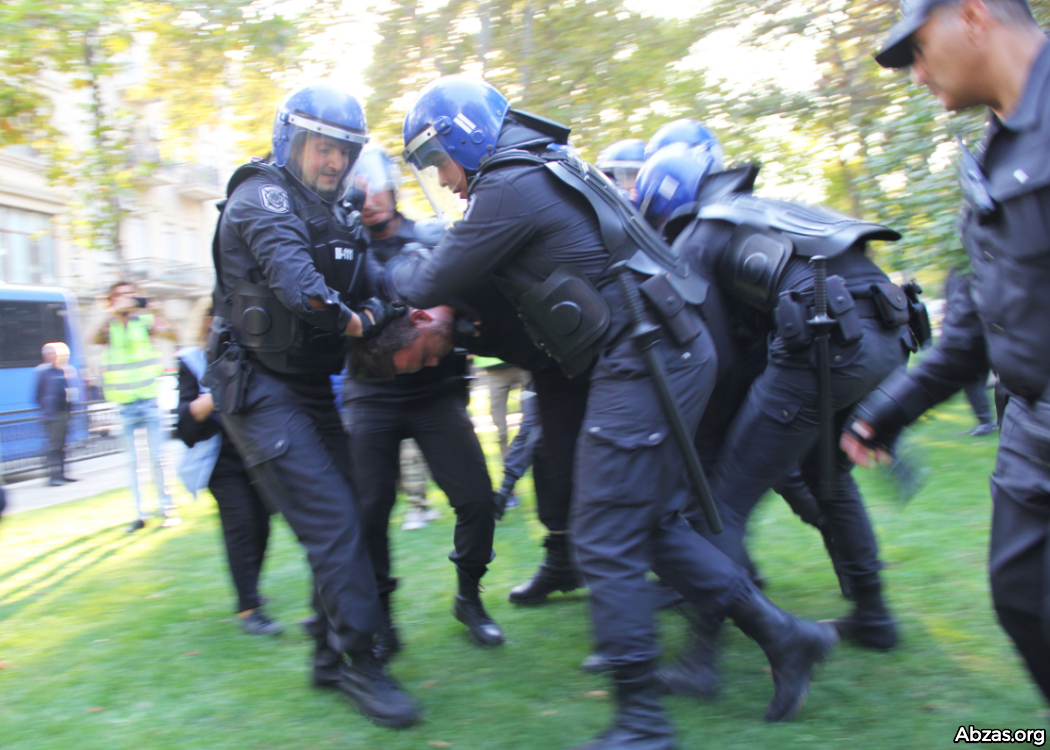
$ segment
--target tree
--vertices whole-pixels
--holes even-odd
[[[686,111],[668,96],[682,93],[670,83],[681,75],[676,70],[700,32],[696,22],[666,20],[629,11],[621,0],[451,0],[438,7],[420,0],[395,0],[380,15],[378,49],[397,52],[376,56],[366,74],[374,93],[369,99],[367,111],[372,128],[385,143],[399,143],[406,98],[440,75],[463,72],[481,75],[505,94],[513,106],[563,122],[573,127],[573,144],[592,160],[601,146],[622,138],[638,137]],[[704,115],[703,108],[690,101],[690,113]],[[696,73],[690,79],[694,87],[703,83]]]
[[[912,85],[906,72],[882,70],[870,56],[897,17],[885,0],[818,0],[803,4],[787,0],[714,0],[697,19],[708,34],[732,28],[745,46],[755,49],[803,38],[818,40],[821,77],[814,91],[790,92],[771,80],[755,81],[751,95],[743,98],[718,96],[724,88],[719,81],[699,93],[709,104],[725,112],[727,119],[751,132],[760,129],[762,118],[774,113],[790,121],[793,130],[820,164],[819,170],[802,170],[797,162],[789,162],[787,173],[806,180],[816,171],[829,203],[848,213],[885,223],[903,232],[904,240],[880,248],[880,258],[896,268],[913,271],[931,267],[943,269],[966,261],[954,227],[960,198],[953,162],[958,153],[955,139],[960,136],[971,149],[977,144],[986,118],[984,111],[947,114],[936,99]],[[1038,20],[1050,19],[1050,0],[1036,0],[1031,4]]]
[[[88,248],[113,249],[123,264],[119,238],[119,223],[148,174],[157,166],[156,158],[137,148],[136,127],[139,117],[128,105],[144,98],[155,98],[165,106],[174,151],[187,144],[195,127],[219,119],[222,110],[231,108],[239,122],[254,125],[282,93],[281,77],[295,74],[308,36],[328,18],[334,0],[318,3],[300,15],[279,14],[274,3],[263,0],[167,0],[162,2],[114,0],[10,0],[0,6],[0,28],[4,28],[0,56],[0,109],[5,114],[0,144],[32,143],[48,160],[52,182],[68,187],[72,199],[70,229],[75,241]],[[88,143],[76,146],[70,134],[58,132],[50,122],[53,104],[47,91],[50,80],[86,94]],[[130,67],[136,48],[145,49],[152,79],[138,89],[124,89],[120,77]]]

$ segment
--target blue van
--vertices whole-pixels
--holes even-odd
[[[24,461],[44,456],[46,446],[42,428],[34,413],[37,409],[35,401],[36,368],[42,363],[41,350],[45,343],[62,341],[71,349],[69,363],[78,372],[80,401],[86,400],[83,377],[85,361],[83,338],[80,326],[76,299],[70,291],[62,288],[0,283],[0,459],[8,470]],[[86,437],[87,423],[83,415],[75,413],[70,425],[68,440],[72,442]]]

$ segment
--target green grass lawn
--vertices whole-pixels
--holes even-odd
[[[454,518],[440,492],[432,491],[445,517],[423,530],[400,532],[400,505],[392,529],[396,571],[402,583],[394,602],[406,649],[394,662],[393,673],[423,702],[427,718],[418,728],[397,732],[376,728],[357,714],[342,696],[307,688],[309,644],[294,623],[307,614],[308,572],[301,550],[283,522],[277,519],[263,582],[271,613],[289,627],[283,638],[243,636],[231,620],[233,603],[214,502],[182,499],[183,526],[124,535],[132,504],[123,491],[7,518],[0,525],[0,749],[39,750],[357,748],[551,749],[571,748],[607,725],[612,709],[605,680],[575,670],[590,648],[586,595],[557,596],[544,606],[521,609],[506,602],[507,591],[530,576],[539,562],[543,529],[534,517],[531,482],[520,483],[524,504],[497,527],[497,558],[485,580],[488,609],[507,631],[507,645],[487,652],[472,646],[450,612],[454,588],[453,567],[448,561]],[[932,469],[925,486],[909,505],[901,505],[885,476],[858,470],[883,549],[890,603],[902,623],[904,647],[879,655],[844,644],[818,673],[807,705],[794,724],[771,726],[760,719],[773,688],[760,650],[730,627],[724,656],[725,695],[714,703],[668,699],[684,748],[951,748],[957,727],[1046,727],[1046,709],[990,609],[985,570],[990,504],[987,485],[997,439],[959,436],[973,422],[964,405],[955,402],[924,421],[913,434],[917,450]],[[797,521],[776,497],[766,499],[752,523],[751,550],[770,583],[767,593],[779,604],[809,618],[830,618],[846,612],[817,532]],[[683,645],[685,633],[680,616],[664,612],[659,619],[668,653]],[[494,477],[500,476],[493,432],[485,435]]]

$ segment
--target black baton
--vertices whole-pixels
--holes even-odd
[[[829,344],[830,332],[836,321],[827,315],[827,276],[825,256],[813,256],[811,260],[814,273],[814,295],[815,315],[808,322],[815,336],[817,363],[819,406],[819,432],[818,453],[820,473],[819,482],[819,496],[822,501],[830,501],[832,493],[835,459]]]
[[[710,530],[716,534],[722,532],[723,526],[713,499],[691,435],[687,429],[676,398],[670,385],[664,364],[656,347],[660,339],[660,326],[653,324],[647,319],[637,282],[624,261],[611,266],[616,273],[621,292],[628,307],[634,327],[630,336],[641,349],[676,441],[685,461],[686,467]]]

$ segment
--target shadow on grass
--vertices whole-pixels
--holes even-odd
[[[88,542],[96,538],[113,532],[118,529],[125,528],[127,524],[119,524],[100,529],[52,548],[44,552],[32,559],[28,560],[13,568],[0,574],[0,584],[19,575],[23,571],[33,567],[50,557]]]
[[[33,578],[0,595],[0,622],[10,617],[76,578],[90,571],[114,555],[132,546],[135,540],[118,537],[100,540],[98,544],[80,550],[70,558],[61,560],[47,570],[41,572]],[[19,567],[18,572],[30,570],[60,552],[70,550],[88,541],[121,528],[113,525],[94,534],[82,537],[73,544],[62,545]],[[87,563],[77,566],[85,559]]]

